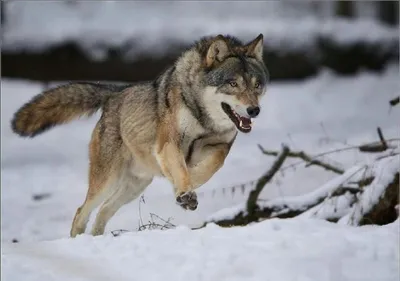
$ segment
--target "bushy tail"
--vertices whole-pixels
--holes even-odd
[[[82,83],[78,82],[60,86],[41,93],[25,104],[15,113],[11,123],[12,128],[15,133],[24,137],[33,137],[48,130],[57,125],[63,124],[85,115],[88,117],[92,115],[104,105],[111,95],[121,91],[128,86],[103,85],[94,83]]]

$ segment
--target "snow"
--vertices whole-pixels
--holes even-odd
[[[343,195],[338,197],[326,199],[320,204],[306,211],[297,217],[311,218],[326,219],[326,220],[337,219],[337,220],[349,213],[355,200],[355,196],[347,192]]]
[[[221,209],[207,217],[206,222],[213,222],[225,220],[229,220],[235,218],[235,216],[241,213],[245,215],[247,214],[247,207],[246,203],[240,203],[240,204],[226,208]]]
[[[366,226],[357,228],[320,221],[302,219],[285,220],[274,219],[245,227],[221,228],[215,225],[209,225],[204,229],[194,230],[182,226],[172,230],[161,231],[157,230],[123,234],[117,237],[109,235],[93,238],[87,235],[81,235],[74,239],[67,238],[33,243],[4,244],[2,248],[2,277],[6,280],[42,281],[53,280],[63,281],[104,280],[198,280],[217,281],[262,280],[285,281],[289,280],[348,281],[362,280],[367,281],[397,281],[399,276],[399,244],[398,233],[399,221],[384,227]]]
[[[231,33],[245,40],[253,39],[260,33],[264,33],[266,45],[270,48],[277,48],[289,51],[299,50],[312,52],[320,36],[328,36],[343,45],[361,41],[370,43],[385,42],[390,45],[397,42],[398,34],[397,28],[389,28],[378,23],[371,14],[366,12],[373,4],[364,3],[358,7],[359,15],[355,21],[332,18],[332,3],[318,3],[319,13],[316,9],[316,3],[309,1],[283,3],[279,1],[259,2],[233,2],[229,3],[202,1],[173,2],[113,1],[62,1],[48,2],[10,1],[5,4],[6,18],[2,46],[3,50],[13,52],[27,49],[37,51],[66,42],[75,42],[94,59],[103,59],[107,54],[107,48],[122,47],[123,56],[129,59],[151,50],[152,55],[162,55],[175,46],[189,44],[198,39],[199,34],[204,35],[223,33]]]

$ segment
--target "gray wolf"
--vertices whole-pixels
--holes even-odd
[[[239,132],[248,133],[252,130],[252,119],[260,114],[260,99],[265,95],[268,78],[268,72],[263,60],[263,35],[261,34],[246,45],[235,37],[222,35],[203,37],[180,55],[175,62],[152,81],[146,81],[135,84],[121,86],[87,82],[73,82],[52,88],[37,95],[15,112],[11,124],[13,131],[23,137],[34,137],[54,127],[83,116],[90,116],[101,109],[101,116],[93,131],[89,146],[89,185],[86,197],[82,205],[77,209],[70,232],[71,237],[84,233],[92,211],[102,203],[91,231],[92,235],[102,235],[108,222],[121,207],[138,197],[152,181],[155,176],[165,177],[173,186],[177,205],[188,210],[195,210],[198,204],[195,189],[204,184],[221,168]]]

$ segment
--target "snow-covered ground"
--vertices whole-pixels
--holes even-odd
[[[290,220],[278,220],[274,219],[250,226],[224,229],[214,225],[210,225],[204,229],[194,231],[185,227],[164,231],[158,230],[124,234],[118,237],[107,236],[93,238],[87,235],[80,236],[75,239],[63,239],[38,243],[3,244],[2,275],[4,281],[36,281],[40,280],[75,281],[92,280],[103,281],[116,280],[123,281],[127,280],[226,281],[252,280],[257,281],[373,281],[397,281],[399,277],[399,241],[398,237],[399,221],[383,227],[366,226],[357,228],[320,221],[294,219]]]
[[[99,115],[58,127],[33,139],[22,139],[11,132],[9,122],[16,109],[43,89],[37,82],[2,79],[1,109],[2,151],[1,161],[2,269],[4,280],[144,280],[161,280],[166,277],[175,280],[314,280],[324,281],[369,280],[398,280],[398,223],[385,227],[368,227],[356,228],[312,220],[274,220],[243,228],[221,229],[214,225],[202,230],[191,231],[186,227],[199,225],[211,214],[221,209],[236,205],[244,200],[249,188],[245,186],[244,195],[238,187],[233,195],[231,186],[257,179],[272,164],[273,158],[260,153],[257,144],[262,144],[265,148],[279,150],[282,141],[294,149],[304,150],[311,154],[377,139],[376,127],[380,126],[387,139],[400,137],[400,108],[390,109],[388,101],[400,94],[398,65],[391,65],[382,73],[362,72],[354,76],[341,77],[326,71],[302,82],[276,82],[271,84],[262,105],[262,111],[251,134],[239,136],[224,166],[206,185],[199,189],[199,208],[194,212],[185,211],[175,205],[171,185],[163,179],[156,179],[144,193],[145,204],[137,200],[122,208],[108,224],[106,237],[91,238],[85,235],[74,240],[68,238],[71,222],[76,209],[84,199],[87,187],[88,144],[91,132]],[[285,196],[302,194],[314,190],[336,175],[316,167],[305,168],[301,164],[295,171],[289,169],[268,186],[262,194],[262,198],[281,198]],[[136,232],[140,216],[146,224],[151,212],[179,226],[176,230]],[[340,162],[345,170],[369,156],[349,151],[324,158],[334,162]],[[110,230],[125,229],[132,231],[119,237],[111,237]],[[38,201],[31,198],[38,194],[50,194],[47,198]],[[11,244],[11,239],[17,239],[21,243]]]
[[[10,1],[5,4],[6,21],[4,26],[2,48],[10,52],[25,49],[41,51],[45,48],[69,41],[75,42],[93,58],[100,59],[107,55],[108,47],[122,47],[125,56],[130,59],[142,52],[151,51],[152,56],[161,55],[168,51],[172,44],[187,44],[198,39],[199,34],[204,35],[223,33],[230,33],[244,40],[251,40],[260,33],[264,33],[266,46],[287,50],[309,50],[311,55],[316,55],[312,51],[317,41],[318,36],[325,35],[344,44],[355,42],[384,42],[389,43],[398,39],[398,29],[384,26],[376,21],[375,2],[355,2],[356,21],[349,21],[333,17],[335,3],[331,1],[318,2],[314,1],[215,1],[178,1],[172,2],[146,1]]]

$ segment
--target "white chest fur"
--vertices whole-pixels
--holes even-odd
[[[196,119],[188,108],[183,106],[179,110],[177,118],[178,118],[178,127],[181,134],[199,135],[200,134],[204,133],[204,129],[201,125],[199,121]]]

